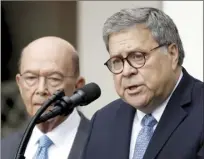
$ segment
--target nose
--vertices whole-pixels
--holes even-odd
[[[124,64],[123,73],[122,71],[123,76],[128,77],[134,74],[137,74],[138,73],[138,69],[135,68],[130,65],[127,61],[128,60],[124,60]]]
[[[46,78],[42,77],[39,77],[38,81],[38,85],[36,90],[36,94],[43,96],[47,96],[49,94],[46,82]]]

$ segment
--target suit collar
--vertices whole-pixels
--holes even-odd
[[[134,119],[135,109],[133,107],[121,100],[120,105],[115,115],[116,115],[114,119],[115,119],[115,124],[112,129],[112,131],[113,131],[111,140],[113,141],[114,145],[114,149],[111,149],[111,155],[110,153],[111,158],[120,159],[129,158],[129,148],[131,135],[133,119]]]
[[[193,89],[195,79],[191,76],[188,73],[185,69],[186,68],[183,68],[184,76],[181,83],[178,87],[177,92],[178,92],[177,94],[179,97],[179,93],[181,95],[180,98],[181,96],[180,100],[178,96],[177,99],[179,99],[180,103],[179,103],[182,107],[186,105],[187,103],[191,102],[191,97],[192,87]]]
[[[144,159],[153,158],[155,158],[159,152],[168,140],[177,127],[181,124],[183,120],[187,117],[188,113],[186,112],[184,107],[188,105],[187,104],[191,102],[191,95],[193,84],[194,83],[193,79],[187,72],[183,67],[183,76],[178,86],[173,93],[160,120],[149,144],[145,154]]]
[[[90,121],[79,111],[78,112],[81,118],[80,124],[78,128],[78,130],[73,143],[72,147],[70,151],[70,153],[68,157],[68,159],[80,159],[82,154],[83,149],[85,145],[86,140],[88,136],[88,133],[90,125]]]

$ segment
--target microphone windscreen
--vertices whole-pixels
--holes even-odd
[[[86,85],[82,88],[80,90],[84,92],[84,102],[80,105],[83,106],[81,105],[86,105],[90,103],[100,97],[101,93],[101,90],[99,86],[95,83],[90,83]]]

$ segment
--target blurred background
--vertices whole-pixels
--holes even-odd
[[[118,98],[113,84],[112,75],[103,64],[109,57],[102,39],[102,28],[105,21],[109,16],[123,8],[134,7],[154,7],[162,10],[172,18],[176,24],[180,33],[186,55],[183,66],[188,70],[191,75],[203,81],[203,1],[82,1],[78,2],[74,1],[62,1],[42,2],[38,1],[34,2],[28,1],[1,1],[1,45],[2,49],[1,54],[1,137],[6,136],[28,123],[28,119],[15,82],[15,76],[17,72],[17,62],[22,48],[35,39],[45,36],[57,36],[63,38],[73,44],[78,51],[80,58],[80,65],[81,73],[86,79],[86,83],[93,82],[97,83],[100,87],[102,91],[101,97],[86,107],[80,108],[89,119],[96,111],[115,99]]]

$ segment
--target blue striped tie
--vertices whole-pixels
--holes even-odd
[[[150,140],[152,136],[154,131],[153,128],[154,126],[157,122],[155,118],[151,115],[145,115],[142,120],[141,123],[143,127],[142,128],[139,133],[136,141],[135,148],[134,152],[133,159],[142,159],[144,155]]]
[[[48,149],[53,143],[51,139],[45,135],[43,135],[39,140],[38,142],[39,144],[35,159],[48,159]]]

